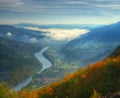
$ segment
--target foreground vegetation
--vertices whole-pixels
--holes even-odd
[[[34,90],[30,91],[22,90],[18,92],[9,92],[9,90],[2,84],[0,84],[0,98],[102,98],[102,96],[107,96],[113,93],[120,91],[120,53],[119,48],[107,58],[104,60],[100,62],[94,63],[96,64],[89,65],[85,68],[83,68],[74,73],[68,75],[61,81],[52,83],[52,84],[39,89]],[[115,54],[116,52],[117,50],[117,54]],[[12,97],[9,97],[10,96]]]

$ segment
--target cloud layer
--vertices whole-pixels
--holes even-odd
[[[82,23],[86,22],[88,24],[92,24],[93,22],[98,23],[112,23],[118,21],[120,16],[120,0],[0,0],[0,9],[1,17],[0,22],[2,23],[6,22],[7,23],[12,23],[25,22],[29,23],[46,24],[54,24],[75,23]],[[109,22],[110,21],[112,22]]]
[[[112,12],[111,10],[118,11],[120,12],[120,0],[0,0],[0,9],[3,10],[13,11],[20,12],[32,12],[32,11],[41,13],[58,14],[73,14],[71,13],[76,14],[74,13],[78,14],[77,12],[86,14],[89,13],[87,14],[92,14],[94,12],[101,14],[103,14],[99,12],[105,11],[109,11],[108,10]]]
[[[36,27],[26,27],[26,29],[35,30],[40,31],[45,33],[45,36],[49,37],[55,40],[68,40],[68,41],[73,39],[79,36],[88,32],[88,30],[84,29],[70,29],[72,30],[67,29],[63,29],[53,28],[43,29]]]

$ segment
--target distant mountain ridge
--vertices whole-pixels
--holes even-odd
[[[45,37],[42,33],[43,32],[38,31],[40,32],[37,31],[29,30],[22,28],[17,28],[13,26],[9,25],[0,25],[0,36],[5,38],[17,41],[22,42],[24,42],[31,43],[41,39]]]
[[[101,25],[93,24],[94,25],[90,24],[43,24],[45,25],[36,24],[24,23],[21,23],[17,24],[13,25],[13,26],[22,28],[27,27],[33,27],[44,28],[48,29],[46,28],[53,28],[66,29],[86,29],[91,30],[95,28],[102,27],[105,25]]]

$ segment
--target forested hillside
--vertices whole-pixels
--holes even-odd
[[[0,37],[0,82],[7,82],[10,86],[14,85],[25,78],[29,76],[34,74],[35,72],[41,68],[41,65],[39,61],[34,57],[34,53],[39,50],[40,50],[40,47],[35,47],[35,46],[31,44],[27,44],[20,42],[13,41],[5,38]]]

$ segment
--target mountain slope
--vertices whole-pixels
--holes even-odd
[[[56,82],[48,86],[38,90],[37,93],[39,97],[40,98],[74,98],[90,98],[90,97],[92,94],[93,90],[95,90],[101,93],[101,95],[108,95],[112,93],[116,92],[120,90],[120,52],[117,57],[111,58],[107,58],[104,60],[100,62],[94,63],[96,64],[89,65],[85,68],[83,68],[74,73],[71,74],[65,77],[62,81],[58,82]],[[114,53],[115,55],[116,51],[112,53],[113,55]]]
[[[34,53],[37,51],[39,51],[40,47],[33,46],[33,45],[20,42],[13,41],[5,38],[0,37],[0,82],[6,82],[10,85],[14,85],[25,78],[35,73],[36,71],[37,70],[41,68],[41,65],[38,60],[36,60],[35,56],[34,58]]]
[[[94,63],[95,62],[103,59],[113,51],[113,49],[119,45],[120,45],[120,21],[119,23],[113,24],[99,28],[93,30],[86,34],[75,39],[71,41],[61,49],[61,53],[64,55],[68,62],[78,61],[79,59],[79,64],[83,66],[90,63]]]
[[[118,97],[119,98],[119,92],[117,91],[120,91],[120,53],[116,55],[118,56],[110,57],[109,57],[100,62],[94,63],[96,64],[89,65],[86,67],[81,69],[74,73],[67,75],[62,81],[56,82],[42,88],[30,91],[23,90],[19,92],[9,92],[6,88],[5,89],[3,84],[0,84],[0,97],[7,98],[9,97],[3,97],[5,96],[11,96],[11,98],[17,98],[19,95],[19,98],[103,98],[106,96],[109,96],[106,98],[109,98],[111,95],[111,98],[117,98],[113,96],[118,96]],[[116,51],[115,51],[111,53],[113,54],[111,55],[116,54]],[[117,50],[120,49],[120,47],[118,47]],[[104,96],[104,97],[100,97],[100,96]],[[94,95],[93,93],[94,90]]]

